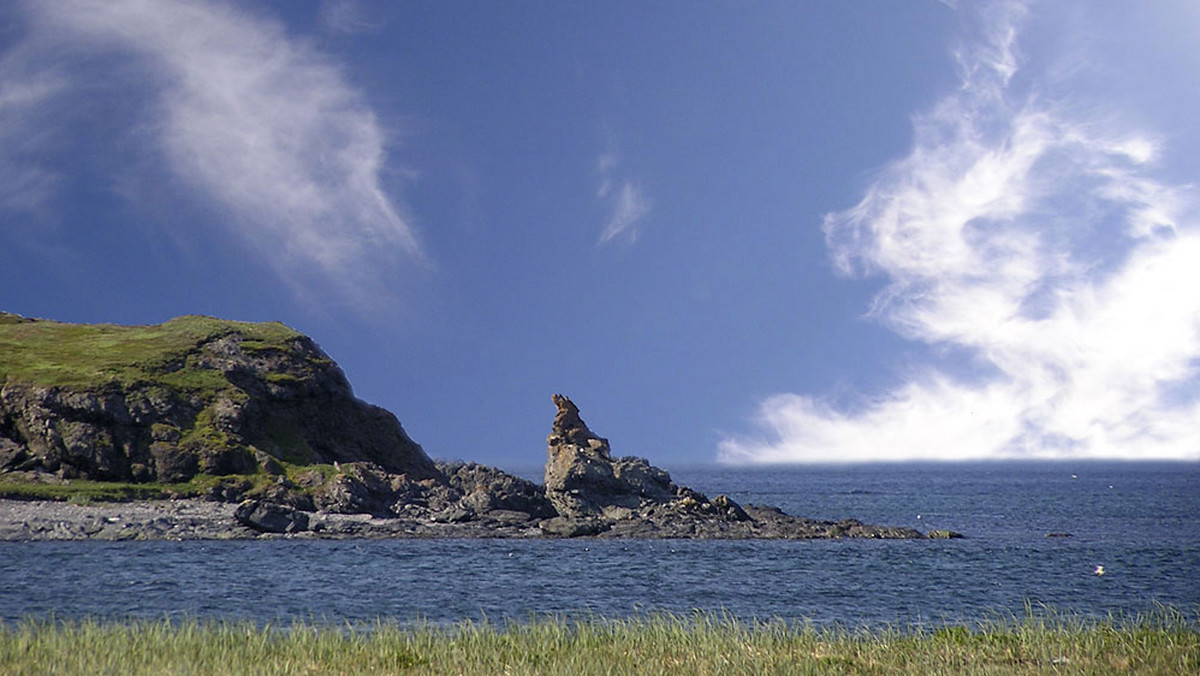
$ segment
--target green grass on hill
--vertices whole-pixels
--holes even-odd
[[[97,481],[78,479],[56,481],[32,480],[22,474],[0,475],[0,499],[65,501],[80,504],[203,497],[219,486],[237,484],[246,497],[253,497],[275,484],[278,478],[261,471],[253,474],[220,476],[201,474],[186,482],[172,483],[134,483]],[[278,460],[286,476],[295,484],[305,472],[318,471],[327,480],[341,473],[332,464],[301,464]],[[292,489],[296,494],[312,494],[312,488],[297,487]]]
[[[159,325],[139,326],[69,324],[43,320],[29,321],[10,314],[0,313],[0,382],[9,381],[45,386],[101,387],[107,384],[126,386],[137,383],[160,385],[176,390],[212,392],[229,388],[229,383],[215,370],[192,368],[197,345],[235,332],[243,336],[243,348],[248,350],[285,349],[287,342],[302,335],[281,323],[243,323],[198,316],[179,317]]]
[[[86,504],[94,502],[122,502],[129,501],[195,497],[200,496],[221,480],[217,477],[200,475],[190,482],[173,484],[106,482],[76,479],[57,483],[42,483],[13,480],[9,478],[0,479],[0,498],[23,500],[38,500],[67,501],[79,504]]]
[[[159,325],[129,326],[105,324],[85,325],[28,319],[0,312],[0,383],[66,388],[86,392],[120,392],[129,406],[154,407],[161,401],[199,401],[204,408],[178,431],[161,424],[168,436],[173,431],[181,448],[226,449],[244,445],[244,440],[234,439],[213,424],[215,406],[223,399],[241,403],[248,397],[218,369],[201,365],[204,344],[236,333],[242,354],[253,356],[273,351],[287,352],[302,334],[280,323],[244,323],[199,316],[182,316]],[[145,499],[203,493],[206,487],[190,484],[158,487],[136,484],[106,484],[94,482],[75,482],[61,486],[29,484],[0,480],[0,496],[30,498],[98,500]],[[313,462],[314,454],[301,435],[281,421],[270,421],[270,431],[288,462]],[[284,372],[269,372],[262,375],[270,383],[287,386],[300,383],[300,376]],[[308,356],[308,366],[321,367],[333,363],[325,356]]]
[[[139,621],[129,623],[86,621],[28,621],[0,627],[0,674],[361,674],[636,674],[640,676],[691,674],[1200,674],[1200,639],[1195,618],[1163,607],[1146,616],[1098,621],[1049,613],[1030,613],[1024,618],[983,621],[974,626],[865,630],[790,625],[782,622],[748,623],[710,614],[645,616],[628,619],[583,618],[575,621],[552,617],[523,623],[466,622],[457,625],[408,627],[385,621],[365,626],[299,623],[286,627],[260,627],[252,623]]]

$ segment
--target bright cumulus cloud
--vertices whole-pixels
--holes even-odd
[[[109,105],[122,97],[141,107],[125,133],[148,144],[172,175],[197,198],[222,216],[209,221],[220,236],[233,236],[298,290],[329,283],[342,294],[363,299],[377,291],[374,280],[400,258],[420,258],[420,248],[412,230],[381,184],[386,136],[360,92],[346,82],[338,65],[301,40],[290,37],[280,24],[252,13],[248,7],[191,0],[166,2],[53,0],[26,3],[24,16],[33,30],[0,61],[0,118],[11,124],[0,135],[0,173],[28,187],[22,204],[4,193],[4,206],[33,209],[50,202],[57,185],[52,171],[29,160],[45,147],[23,154],[20,149],[61,133],[53,126],[67,118],[47,111]],[[168,186],[150,169],[133,183],[153,192]],[[110,64],[97,76],[94,61]]]
[[[931,356],[904,385],[851,407],[839,407],[815,395],[783,394],[763,400],[758,411],[759,434],[725,439],[721,458],[731,462],[803,462],[1023,458],[1120,458],[1199,459],[1200,451],[1200,228],[1190,188],[1154,178],[1163,140],[1073,103],[1056,79],[1023,73],[1018,45],[1028,8],[1010,1],[979,10],[981,31],[956,53],[962,85],[914,119],[915,135],[910,153],[880,169],[858,205],[826,216],[824,228],[833,264],[845,275],[880,276],[887,281],[868,314],[905,338],[932,346]],[[937,360],[966,354],[972,363],[968,376]]]

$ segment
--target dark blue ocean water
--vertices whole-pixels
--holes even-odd
[[[1022,615],[1027,604],[1097,615],[1143,612],[1162,602],[1193,613],[1200,604],[1200,464],[1144,464],[1055,463],[1051,464],[895,465],[753,469],[711,468],[673,471],[676,481],[712,495],[725,492],[740,502],[773,503],[796,515],[962,531],[968,539],[949,541],[480,541],[476,540],[0,543],[0,621],[32,616],[65,618],[190,617],[278,622],[298,619],[337,622],[386,619],[447,622],[484,617],[525,619],[539,614],[591,612],[612,617],[652,611],[724,611],[743,618],[772,618],[853,625],[891,623],[904,625],[977,620],[995,613]],[[1071,538],[1046,538],[1048,532],[1072,533]],[[1092,574],[1102,564],[1107,575]]]

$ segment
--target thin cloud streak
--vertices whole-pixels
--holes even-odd
[[[319,14],[322,27],[330,33],[348,35],[370,32],[377,29],[378,25],[369,18],[369,13],[359,0],[323,0]]]
[[[52,68],[30,68],[27,51],[18,48],[7,53],[0,61],[0,208],[13,211],[38,212],[57,192],[60,176],[37,160],[50,144],[48,133],[41,128],[41,120],[53,114],[46,107],[65,87],[64,78]]]
[[[643,218],[651,211],[652,203],[641,187],[625,180],[618,188],[610,188],[606,195],[612,212],[599,238],[599,243],[603,244],[621,236],[628,237],[630,241],[635,241],[639,233],[638,226]]]
[[[929,364],[906,385],[843,411],[814,396],[784,394],[762,401],[756,421],[763,432],[756,437],[726,438],[719,457],[728,462],[803,462],[1027,458],[1131,458],[1200,459],[1200,399],[1196,388],[1200,351],[1200,277],[1200,235],[1189,187],[1161,183],[1150,176],[1159,148],[1153,137],[1137,132],[1105,133],[1100,122],[1071,116],[1047,94],[1017,96],[1009,86],[1017,72],[1016,41],[1026,10],[1022,3],[1006,2],[984,8],[982,40],[957,51],[962,87],[915,121],[915,140],[910,154],[884,168],[857,206],[826,216],[824,227],[832,261],[844,275],[882,275],[889,281],[868,314],[908,339],[969,354],[977,367],[973,376],[950,377],[937,363]]]
[[[139,75],[149,74],[144,83],[119,82],[151,92],[156,105],[146,115],[168,169],[229,218],[225,226],[299,292],[329,285],[345,296],[360,300],[380,292],[378,279],[394,268],[396,259],[421,260],[421,249],[411,227],[381,185],[387,138],[361,94],[348,84],[336,64],[304,43],[290,38],[279,24],[228,4],[187,1],[165,3],[116,0],[102,3],[64,0],[26,3],[35,28],[24,43],[27,50],[41,54],[48,63],[65,54],[79,63],[97,55],[137,65]],[[80,98],[97,90],[68,68],[66,86],[57,95]],[[145,176],[148,188],[160,182],[155,177]]]
[[[653,206],[653,202],[641,185],[629,180],[620,180],[613,177],[620,163],[620,156],[611,149],[601,154],[597,161],[597,169],[601,176],[601,182],[596,195],[605,205],[609,213],[597,243],[603,245],[615,239],[622,238],[632,243],[637,240],[643,220],[650,212]]]

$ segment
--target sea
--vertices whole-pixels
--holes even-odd
[[[1153,613],[1165,605],[1196,618],[1200,608],[1200,463],[1010,463],[914,464],[761,468],[697,467],[673,469],[674,480],[713,496],[724,493],[741,503],[774,504],[792,514],[831,520],[854,518],[870,523],[953,530],[966,537],[953,540],[692,541],[688,540],[301,540],[0,543],[0,622],[11,623],[26,619],[201,619],[274,624],[302,621],[342,625],[377,622],[451,624],[466,620],[521,621],[547,616],[618,618],[659,613],[711,613],[749,621],[779,619],[822,626],[941,626],[1056,612],[1102,618]]]

